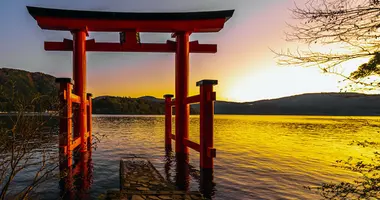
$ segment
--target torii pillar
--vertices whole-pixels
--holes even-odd
[[[74,94],[78,95],[82,102],[86,102],[87,98],[86,87],[87,83],[86,76],[86,39],[87,31],[85,29],[72,31],[73,39],[73,77],[75,85],[74,86]],[[75,129],[74,133],[80,133],[77,136],[81,138],[81,152],[86,152],[88,148],[87,147],[87,140],[85,136],[87,132],[87,107],[86,103],[81,103],[79,108],[79,112],[77,113],[75,121],[80,125],[75,127],[76,131]]]
[[[189,135],[189,121],[190,109],[189,104],[185,103],[186,98],[188,97],[189,83],[189,32],[179,32],[175,34],[177,39],[177,47],[175,59],[175,98],[176,96],[175,105],[175,135],[176,139],[175,146],[175,151],[178,156],[187,156],[189,153],[188,147],[184,145],[184,139],[188,139]]]

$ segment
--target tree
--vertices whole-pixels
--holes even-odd
[[[57,89],[54,82],[50,83],[54,77],[47,77],[45,81],[44,74],[38,73],[34,73],[34,75],[41,76],[43,81],[36,81],[36,84],[47,84],[43,87],[36,87],[40,89],[23,90],[24,75],[22,71],[22,74],[13,78],[0,80],[0,108],[0,112],[6,111],[6,114],[0,113],[0,199],[33,199],[33,192],[40,186],[44,186],[44,182],[53,178],[59,178],[63,180],[70,178],[67,169],[58,168],[65,160],[59,157],[58,148],[58,127],[60,108],[61,108]],[[95,149],[101,138],[106,136],[92,133],[93,140],[91,146]],[[79,188],[73,187],[65,188],[60,197],[64,198]],[[73,151],[74,157],[78,157],[79,148]],[[75,179],[80,179],[85,178],[77,175]],[[21,180],[23,184],[15,184]],[[0,79],[2,74],[0,69]],[[16,70],[16,74],[20,71]],[[88,165],[92,165],[89,161]]]
[[[313,66],[319,67],[323,72],[336,74],[343,77],[345,81],[349,81],[351,84],[361,87],[358,89],[375,90],[379,88],[380,81],[372,78],[380,74],[380,4],[380,0],[309,0],[304,7],[295,6],[291,11],[294,19],[298,22],[296,25],[289,24],[290,31],[286,33],[286,40],[290,42],[300,42],[308,46],[307,50],[302,50],[275,52],[278,57],[278,63],[284,65],[299,65],[308,67]],[[359,66],[350,74],[344,74],[341,69],[343,64],[356,59],[366,59],[367,61]]]
[[[44,182],[53,178],[58,178],[63,179],[69,175],[63,171],[57,169],[60,167],[60,162],[66,162],[59,157],[57,144],[58,142],[58,127],[60,102],[57,95],[52,96],[39,94],[29,95],[27,97],[14,88],[15,83],[11,82],[7,82],[0,86],[0,110],[13,111],[5,115],[0,115],[0,200],[7,199],[30,199],[33,193],[37,187],[42,186]],[[101,135],[93,134],[93,140],[91,147],[95,148],[98,142]],[[17,178],[22,180],[23,184],[19,185],[15,184]],[[76,188],[69,188],[70,191],[64,191],[63,196],[75,189]],[[79,147],[73,153],[75,156],[79,151]],[[45,112],[46,110],[54,112]]]
[[[48,96],[37,96],[29,101],[21,97],[15,91],[11,93],[0,91],[1,102],[0,106],[6,106],[14,111],[14,114],[10,116],[1,116],[0,131],[0,199],[6,199],[12,197],[12,199],[28,199],[31,192],[43,182],[56,175],[56,170],[59,165],[59,160],[57,154],[52,149],[52,144],[56,143],[57,138],[54,135],[56,127],[49,124],[56,118],[55,114],[42,114],[40,109],[44,106],[46,102],[50,102],[50,106],[54,105],[55,100]],[[27,183],[24,188],[15,190],[12,186],[15,186],[13,182],[17,176],[26,170],[30,170],[34,172],[32,178],[22,178]]]
[[[308,46],[307,50],[301,50],[281,52],[275,52],[278,57],[278,63],[284,65],[295,65],[309,67],[319,67],[323,72],[335,74],[343,77],[345,81],[349,81],[349,90],[376,90],[380,88],[380,81],[377,79],[380,74],[380,0],[309,0],[303,8],[296,6],[292,10],[293,18],[300,23],[296,25],[290,25],[291,31],[285,34],[288,42],[300,42]],[[317,190],[325,199],[380,199],[380,155],[378,151],[375,151],[373,156],[368,161],[361,158],[350,158],[346,161],[338,160],[336,166],[359,173],[363,176],[350,182],[334,183],[325,183],[317,187],[306,187],[310,189]],[[354,71],[347,75],[340,71],[347,63],[357,59],[366,59],[367,61],[357,67]],[[363,142],[354,142],[351,144],[365,147],[372,147],[378,150],[380,143],[365,141]],[[352,87],[354,85],[360,88]]]

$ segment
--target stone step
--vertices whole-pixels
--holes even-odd
[[[186,200],[195,200],[204,199],[201,193],[197,191],[180,191],[176,189],[176,187],[163,178],[161,175],[148,159],[134,156],[129,156],[121,159],[120,164],[120,191],[108,191],[106,199],[115,200],[115,199],[126,200],[167,200],[171,199]]]

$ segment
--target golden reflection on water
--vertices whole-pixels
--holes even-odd
[[[318,196],[303,188],[303,186],[319,184],[323,182],[338,181],[348,181],[359,175],[332,166],[335,161],[341,159],[345,160],[351,156],[355,157],[370,156],[376,149],[364,148],[348,144],[354,140],[362,141],[367,140],[380,142],[377,125],[380,125],[379,117],[338,117],[316,116],[240,116],[218,115],[215,118],[215,136],[214,145],[217,150],[217,157],[215,161],[215,167],[216,199],[314,199]],[[118,160],[127,153],[142,154],[150,156],[158,169],[163,173],[164,139],[164,116],[148,117],[140,116],[138,117],[97,117],[94,121],[94,131],[108,135],[106,139],[102,141],[94,155],[94,163],[98,161],[101,165],[98,170],[110,165],[111,160]],[[199,143],[199,120],[198,116],[192,116],[190,122],[190,139]],[[190,163],[198,169],[199,163],[199,156],[197,152],[190,151]],[[193,179],[192,188],[197,188],[197,183]],[[174,132],[174,116],[173,118],[173,134]],[[105,173],[101,176],[110,176]],[[100,180],[105,177],[98,176]]]

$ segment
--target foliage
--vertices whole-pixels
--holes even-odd
[[[360,173],[362,176],[352,182],[330,183],[325,183],[318,187],[306,187],[309,189],[317,190],[321,196],[327,199],[380,199],[380,154],[377,150],[370,159],[366,161],[361,158],[355,159],[351,157],[346,161],[341,160],[335,161],[337,162],[337,166],[351,171]],[[367,141],[361,142],[355,141],[350,145],[357,145],[363,147],[372,147],[376,148],[380,147],[380,143],[373,142]]]
[[[284,65],[294,65],[308,67],[319,67],[323,72],[335,74],[343,77],[345,81],[348,81],[349,90],[378,90],[380,85],[378,77],[380,74],[380,0],[308,0],[304,7],[295,6],[291,11],[298,24],[294,25],[289,24],[291,31],[285,34],[288,42],[300,42],[307,45],[307,50],[303,50],[275,52],[278,57],[278,63]],[[351,171],[360,173],[362,176],[352,182],[348,182],[323,184],[319,187],[308,189],[315,189],[324,197],[328,199],[380,199],[380,159],[379,152],[376,151],[371,159],[355,158],[350,158],[346,161],[341,160],[337,161],[337,166]],[[349,74],[345,74],[344,70],[349,61],[356,61],[359,59],[364,62]],[[371,147],[378,148],[380,144],[373,142],[366,141],[362,142],[355,142],[352,144],[364,147]]]
[[[53,110],[55,109],[50,97],[56,97],[58,93],[57,86],[55,83],[55,78],[52,76],[40,73],[31,73],[26,71],[13,69],[1,68],[0,71],[0,89],[1,93],[0,98],[0,111],[18,111],[21,109],[26,112],[34,111],[38,112],[42,112],[48,110]],[[22,106],[25,108],[19,108],[16,106]],[[28,105],[33,102],[33,106]]]
[[[93,99],[93,114],[132,114],[136,115],[165,114],[165,105],[164,100],[149,98],[145,98],[143,97],[141,98],[121,97],[107,96],[99,97]],[[190,114],[199,114],[199,110],[194,107],[190,107]]]
[[[93,100],[94,113],[97,114],[164,114],[165,108],[164,102],[152,101],[139,98],[119,97],[100,97]]]
[[[291,10],[294,19],[299,23],[296,25],[290,25],[291,31],[285,34],[288,42],[300,42],[308,45],[308,49],[304,50],[276,52],[279,64],[288,65],[316,66],[322,69],[323,72],[336,74],[341,76],[350,83],[359,87],[366,90],[377,90],[379,85],[380,81],[372,78],[380,74],[380,67],[379,69],[380,57],[379,51],[380,43],[380,4],[378,0],[309,0],[304,7],[297,7]],[[355,71],[348,75],[343,73],[342,64],[356,59],[367,59],[367,62],[357,67]],[[323,49],[315,50],[318,46]],[[331,50],[327,51],[328,47]]]
[[[67,161],[59,157],[57,150],[58,134],[59,115],[61,106],[58,97],[58,92],[54,95],[43,95],[38,92],[33,95],[24,95],[17,90],[14,82],[5,82],[0,89],[0,110],[3,107],[12,108],[13,112],[9,114],[0,115],[0,199],[30,199],[35,189],[51,178],[56,178],[65,179],[69,175],[64,169],[57,170],[61,163]],[[92,140],[91,147],[95,149],[100,140],[105,135],[96,134],[92,133]],[[19,178],[23,183],[24,188],[15,184]],[[73,151],[74,156],[78,156],[80,149],[78,148]],[[61,194],[63,198],[67,193],[73,192],[66,190]],[[43,112],[45,109],[53,110],[56,112]],[[69,188],[69,190],[75,190],[75,188]],[[49,93],[49,90],[44,92]]]
[[[46,97],[57,97],[58,93],[58,86],[55,82],[55,77],[41,73],[33,73],[21,70],[4,68],[0,68],[0,90],[2,91],[2,95],[0,95],[0,112],[10,112],[19,110],[15,105],[27,105],[35,98],[40,96],[38,104],[34,104],[33,111],[40,112],[57,110]],[[165,108],[164,99],[157,99],[153,97],[145,98],[115,97],[105,96],[93,99],[93,113],[96,114],[164,114]],[[195,108],[191,108],[190,114],[195,114],[199,113]],[[10,101],[9,99],[17,96],[17,99]],[[29,106],[26,111],[32,111]]]
[[[0,90],[0,96],[2,100],[2,105],[12,105],[17,112],[9,116],[1,116],[0,131],[0,199],[4,199],[12,197],[12,199],[28,199],[31,192],[43,182],[54,176],[55,169],[59,166],[59,160],[57,154],[51,149],[56,147],[50,144],[56,143],[57,137],[54,137],[56,131],[55,127],[51,124],[56,116],[53,114],[40,114],[41,106],[48,101],[50,106],[56,106],[57,99],[52,99],[48,96],[37,96],[29,101],[17,95],[17,92],[11,92],[12,95],[9,95],[9,91]],[[22,176],[23,181],[27,183],[25,188],[19,188],[15,189],[11,186],[15,186],[13,182],[22,173],[29,170],[35,172],[33,177],[29,178]],[[28,113],[33,111],[33,114]]]

